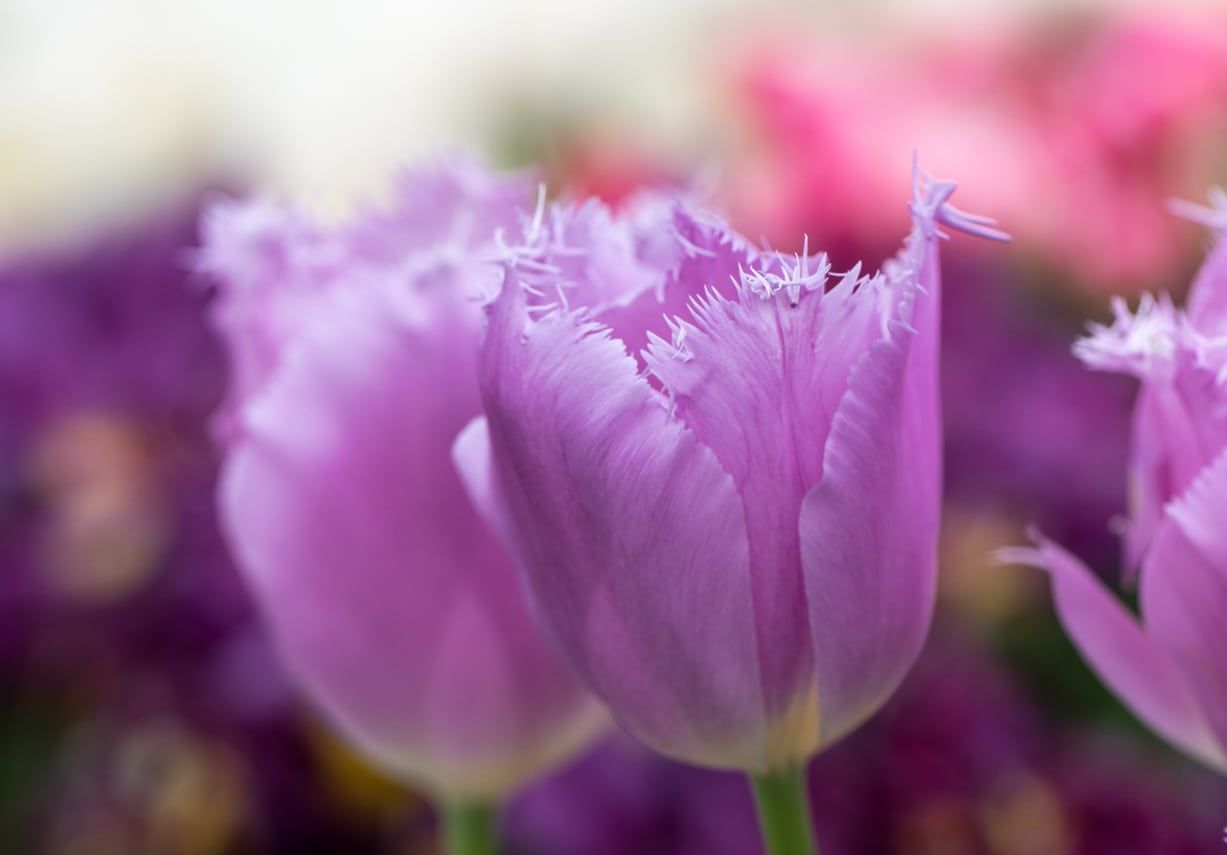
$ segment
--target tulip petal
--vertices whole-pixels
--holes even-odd
[[[1227,450],[1169,507],[1168,516],[1159,528],[1142,574],[1141,593],[1142,612],[1147,629],[1181,664],[1217,737],[1219,766],[1227,767],[1227,645],[1224,641],[1224,617],[1227,613],[1227,528],[1223,525],[1227,512]]]
[[[223,433],[234,427],[238,411],[258,394],[273,375],[286,346],[319,300],[335,287],[352,285],[354,279],[388,275],[425,280],[423,268],[445,269],[458,263],[475,264],[479,249],[491,247],[493,234],[517,225],[532,194],[532,177],[524,173],[495,174],[464,158],[453,158],[399,174],[391,206],[367,209],[344,229],[326,229],[296,208],[260,198],[244,201],[222,200],[210,206],[203,218],[204,243],[196,266],[219,282],[220,292],[213,309],[214,322],[227,341],[232,373],[231,395],[219,419]]]
[[[1227,433],[1227,415],[1219,404],[1218,380],[1203,362],[1201,340],[1167,298],[1156,299],[1146,294],[1133,314],[1122,299],[1113,300],[1114,323],[1110,325],[1091,324],[1091,335],[1075,344],[1075,353],[1092,368],[1134,374],[1143,384],[1134,412],[1129,467],[1130,524],[1125,537],[1125,567],[1130,571],[1139,566],[1163,517],[1163,507],[1187,488],[1203,467],[1222,447]]]
[[[678,334],[672,343],[656,337],[645,354],[647,365],[671,396],[676,417],[712,452],[733,478],[744,505],[749,546],[758,653],[768,717],[776,724],[770,762],[793,762],[817,749],[817,728],[813,716],[813,657],[797,520],[807,491],[822,478],[822,454],[837,406],[846,391],[852,366],[880,333],[883,279],[862,280],[854,272],[827,293],[822,289],[826,269],[818,267],[810,290],[790,296],[783,286],[751,270],[732,300],[712,290],[692,303],[693,322],[675,321]],[[809,720],[796,710],[809,706]]]
[[[1131,570],[1139,567],[1163,517],[1165,505],[1185,488],[1194,476],[1200,464],[1193,424],[1187,407],[1169,379],[1164,378],[1144,383],[1135,406],[1129,456],[1129,522],[1124,541],[1126,568]]]
[[[1176,521],[1185,537],[1200,551],[1210,566],[1216,569],[1218,575],[1227,581],[1227,481],[1227,449],[1224,449],[1203,471],[1184,494],[1168,508],[1168,513]]]
[[[933,608],[940,487],[940,421],[937,403],[937,341],[941,284],[934,238],[918,227],[895,269],[893,287],[899,313],[854,369],[826,445],[822,480],[806,497],[799,516],[803,564],[814,650],[823,745],[837,740],[874,712],[896,688],[922,648]]]
[[[213,306],[213,321],[227,342],[231,376],[230,395],[218,419],[224,433],[232,428],[239,410],[260,392],[276,370],[287,341],[332,282],[345,255],[341,243],[295,209],[263,199],[245,201],[222,200],[211,205],[203,217],[204,246],[196,265],[220,283],[220,292]]]
[[[616,216],[598,200],[588,200],[580,205],[556,205],[543,214],[544,225],[530,241],[539,245],[539,261],[548,272],[543,277],[557,292],[561,304],[584,307],[598,314],[624,307],[646,292],[657,293],[663,274],[658,265],[641,257],[633,224],[626,217]],[[661,212],[656,215],[656,228],[663,225]]]
[[[1191,320],[1198,330],[1207,335],[1222,335],[1227,333],[1227,240],[1220,234],[1217,238],[1215,246],[1199,271],[1190,290],[1188,300],[1188,312]]]
[[[641,290],[634,298],[615,305],[596,306],[598,319],[621,341],[629,353],[639,359],[651,340],[650,330],[662,328],[662,318],[685,314],[692,298],[699,296],[710,285],[727,283],[743,269],[753,266],[759,258],[757,251],[717,218],[691,208],[679,201],[648,197],[641,200],[633,218],[636,253],[641,263],[653,271],[655,288]]]
[[[455,433],[480,408],[474,370],[476,329],[444,312],[429,323],[403,313],[403,303],[390,291],[356,289],[328,300],[301,332],[265,391],[245,412],[246,429],[227,457],[220,499],[223,523],[284,656],[312,700],[379,764],[423,782],[439,793],[475,798],[496,796],[554,762],[588,738],[597,719],[589,701],[537,635],[507,555],[473,510],[447,455]],[[433,372],[444,361],[454,369],[442,382]]]
[[[511,544],[511,536],[495,479],[496,475],[490,447],[489,426],[484,416],[475,418],[462,429],[453,443],[451,451],[452,461],[474,507],[492,530],[498,533],[505,543]]]
[[[1099,677],[1148,727],[1188,754],[1219,766],[1223,761],[1222,752],[1214,740],[1201,705],[1180,666],[1158,640],[1145,632],[1138,622],[1080,560],[1052,542],[1040,538],[1030,560],[1050,572],[1057,615],[1066,632]]]
[[[402,171],[394,177],[389,203],[363,210],[343,234],[349,256],[364,263],[396,264],[423,252],[436,253],[441,248],[474,250],[488,246],[496,233],[515,231],[531,204],[539,179],[531,170],[493,173],[476,161],[462,156],[447,156],[429,164]]]
[[[499,296],[488,308],[489,323],[482,355],[482,389],[500,489],[515,531],[515,543],[540,618],[561,653],[633,734],[663,753],[702,764],[761,768],[764,716],[758,669],[745,518],[733,481],[712,453],[670,416],[664,398],[637,375],[635,363],[605,329],[562,310],[529,323],[523,289],[510,271]]]
[[[1210,190],[1208,207],[1181,200],[1173,200],[1169,206],[1173,213],[1207,226],[1215,233],[1215,244],[1200,269],[1189,292],[1187,306],[1189,317],[1199,331],[1207,335],[1220,335],[1227,332],[1227,239],[1227,194],[1220,187]]]

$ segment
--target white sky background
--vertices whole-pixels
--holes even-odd
[[[242,174],[261,187],[334,207],[360,193],[371,193],[394,165],[443,148],[478,150],[521,98],[536,104],[579,104],[666,151],[699,147],[713,95],[703,76],[721,57],[707,55],[722,24],[766,15],[805,17],[809,26],[869,32],[972,26],[1047,9],[1137,6],[1122,0],[996,0],[879,0],[860,4],[735,0],[432,0],[336,0],[0,0],[0,247],[69,233],[133,213],[206,177]]]

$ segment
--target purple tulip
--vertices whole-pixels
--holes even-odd
[[[367,212],[353,223],[326,230],[295,210],[262,202],[219,204],[207,217],[202,263],[221,283],[215,319],[231,355],[234,385],[220,424],[225,455],[220,501],[225,532],[286,661],[307,695],[347,737],[378,765],[451,801],[492,800],[584,747],[604,725],[605,715],[541,641],[507,554],[471,504],[452,461],[451,448],[458,431],[480,411],[477,366],[482,296],[497,288],[499,267],[490,260],[506,256],[498,235],[518,233],[532,189],[527,177],[496,178],[473,166],[450,164],[406,176],[390,212]],[[621,229],[603,211],[594,209],[585,222]]]
[[[1075,351],[1090,367],[1133,374],[1143,383],[1134,414],[1131,460],[1131,515],[1126,540],[1129,562],[1139,562],[1140,620],[1128,612],[1077,558],[1037,534],[1035,549],[1007,550],[1004,557],[1050,570],[1056,609],[1062,624],[1091,666],[1142,721],[1181,750],[1227,773],[1227,646],[1222,635],[1227,616],[1227,241],[1220,240],[1194,283],[1186,310],[1177,310],[1168,299],[1144,298],[1134,314],[1118,300],[1112,326],[1093,325],[1091,335],[1077,344]],[[1213,224],[1227,228],[1227,209],[1202,216]]]
[[[767,773],[794,767],[859,725],[890,696],[916,657],[926,634],[932,610],[941,467],[937,379],[940,223],[994,238],[1004,236],[946,204],[952,183],[918,184],[912,211],[915,226],[901,254],[879,274],[861,277],[858,265],[829,287],[826,256],[788,257],[756,249],[716,220],[695,214],[679,218],[676,230],[686,252],[671,278],[691,293],[690,318],[659,321],[641,354],[625,328],[583,308],[601,282],[558,282],[549,275],[509,265],[500,295],[490,304],[480,372],[487,423],[476,422],[457,447],[477,492],[500,497],[491,512],[501,519],[525,572],[537,614],[559,651],[626,729],[663,754],[701,765]]]

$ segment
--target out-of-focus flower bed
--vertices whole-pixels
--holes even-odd
[[[1071,279],[1085,287],[1115,293],[1159,286],[1189,263],[1197,233],[1165,212],[1168,196],[1201,196],[1227,165],[1221,141],[1227,129],[1227,19],[1215,12],[1186,17],[1175,13],[1134,12],[1109,20],[1054,19],[969,37],[967,33],[904,45],[826,44],[774,32],[746,51],[732,83],[746,153],[730,171],[730,204],[744,223],[783,243],[805,230],[821,241],[861,239],[882,225],[895,187],[904,180],[911,151],[918,150],[932,171],[957,175],[966,189],[962,202],[973,211],[989,206],[1010,228],[1022,253],[1061,289]]]
[[[355,766],[294,703],[219,536],[212,503],[217,464],[208,421],[224,390],[226,367],[203,313],[210,298],[203,281],[190,273],[198,207],[190,203],[119,234],[105,235],[75,249],[12,261],[0,274],[0,446],[0,544],[5,580],[0,599],[0,682],[7,700],[0,708],[0,830],[6,851],[95,852],[219,852],[239,844],[271,850],[319,839],[370,846],[389,804],[400,818],[410,803]]]
[[[744,229],[793,250],[804,233],[835,260],[880,256],[902,236],[908,212],[897,206],[915,146],[933,170],[959,178],[968,208],[991,212],[1018,238],[1018,252],[990,255],[956,243],[947,256],[943,373],[948,469],[939,625],[916,671],[879,717],[812,765],[813,802],[824,853],[1219,853],[1227,811],[1227,785],[1146,735],[1087,671],[1051,617],[1042,576],[992,565],[989,555],[1035,522],[1115,582],[1121,557],[1110,521],[1124,512],[1126,445],[1133,384],[1080,367],[1069,348],[1105,292],[1181,286],[1200,255],[1198,232],[1165,213],[1167,195],[1201,196],[1207,184],[1227,176],[1227,26],[1151,15],[870,52],[765,31],[729,63],[720,205]],[[226,364],[204,318],[212,293],[193,269],[198,204],[192,202],[72,246],[10,257],[0,270],[0,793],[0,851],[61,853],[350,851],[435,852],[434,821],[421,801],[366,769],[334,741],[290,689],[218,535],[213,494],[218,462],[209,422],[226,389]],[[671,765],[618,736],[570,768],[528,790],[504,817],[510,849],[519,853],[745,853],[757,847],[752,805],[743,779]],[[540,153],[562,194],[594,192],[616,201],[640,185],[689,178],[647,148],[626,150],[577,133],[575,147]]]

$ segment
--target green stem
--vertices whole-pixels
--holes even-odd
[[[804,766],[783,771],[750,776],[766,855],[814,855],[817,851],[810,812]]]
[[[448,855],[495,855],[497,849],[495,827],[495,812],[493,806],[485,803],[463,802],[447,802],[442,805],[442,819],[445,842],[444,852]]]

